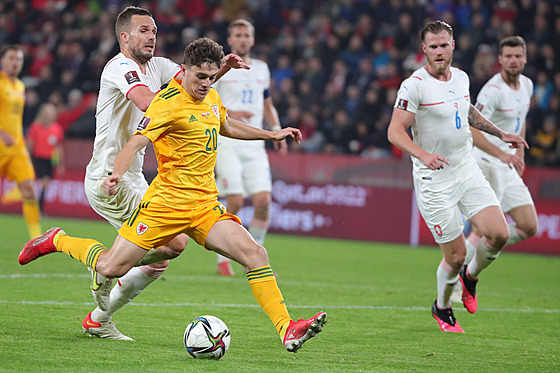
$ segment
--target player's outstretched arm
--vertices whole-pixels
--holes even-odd
[[[237,69],[243,68],[244,69],[249,70],[250,66],[246,64],[241,57],[235,54],[229,54],[224,57],[224,64],[220,68],[216,77],[215,81],[217,81],[226,73],[232,68]]]
[[[103,182],[102,189],[109,195],[113,195],[117,193],[118,183],[122,176],[128,169],[132,163],[133,160],[136,153],[150,143],[149,139],[141,134],[134,135],[119,152],[115,160],[112,174]]]
[[[399,149],[408,154],[419,159],[430,169],[434,170],[443,168],[443,163],[449,165],[449,161],[444,157],[440,155],[427,152],[413,142],[407,132],[415,117],[415,114],[399,108],[394,108],[391,120],[388,129],[388,140]]]
[[[244,123],[232,118],[228,118],[226,122],[220,127],[220,135],[241,140],[264,140],[281,141],[288,137],[291,137],[299,144],[302,138],[301,132],[295,128],[289,127],[276,131],[269,131],[257,128],[244,124]]]
[[[506,164],[511,168],[514,168],[521,174],[524,167],[524,160],[517,155],[507,153],[503,151],[499,148],[493,144],[483,135],[481,131],[473,127],[471,130],[474,145],[478,148],[487,153],[499,159]]]
[[[277,111],[273,104],[271,96],[265,98],[263,111],[264,117],[266,121],[269,125],[272,130],[280,130],[282,127],[280,123],[279,116]],[[286,155],[288,150],[287,143],[286,141],[282,141],[278,142],[273,142],[274,149],[282,155]]]
[[[470,107],[468,117],[469,124],[470,126],[490,134],[499,138],[503,141],[511,144],[509,148],[515,148],[522,147],[529,148],[524,138],[518,135],[509,134],[500,129],[487,119],[471,104]]]

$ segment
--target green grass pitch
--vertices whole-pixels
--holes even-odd
[[[460,304],[454,305],[455,314],[466,334],[442,333],[429,312],[435,297],[435,272],[442,255],[436,247],[412,248],[400,245],[275,235],[268,235],[266,244],[273,270],[279,275],[278,281],[292,318],[308,318],[320,310],[328,312],[328,323],[320,335],[306,343],[296,355],[285,351],[271,322],[255,301],[241,267],[235,264],[235,278],[223,278],[215,274],[215,255],[191,242],[182,256],[171,262],[169,269],[128,306],[114,316],[120,332],[135,338],[135,342],[105,340],[83,336],[80,321],[94,308],[89,289],[89,273],[83,264],[62,254],[52,254],[24,266],[17,264],[17,256],[28,236],[20,215],[0,215],[0,371],[28,372],[47,371],[87,372],[361,372],[560,372],[560,257],[524,255],[504,252],[496,262],[481,275],[478,288],[479,306],[477,314],[469,315]],[[216,315],[226,322],[232,334],[231,348],[219,362],[190,359],[183,346],[182,339],[185,327],[194,318],[203,314]],[[71,235],[95,238],[110,247],[116,233],[107,222],[45,218],[42,227],[61,226]]]

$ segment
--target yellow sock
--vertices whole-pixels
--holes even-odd
[[[106,249],[102,244],[95,240],[72,237],[60,232],[54,237],[53,241],[57,251],[63,252],[76,259],[84,263],[85,265],[94,269],[100,253]]]
[[[279,334],[284,333],[286,328],[283,328],[291,319],[273,273],[269,265],[254,269],[247,272],[247,277],[253,293],[257,301],[269,317],[275,326]]]
[[[37,201],[28,199],[24,199],[22,204],[23,204],[22,212],[23,212],[24,219],[26,222],[30,237],[33,238],[38,237],[42,232],[40,224],[40,211],[39,206]]]

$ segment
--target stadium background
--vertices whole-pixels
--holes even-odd
[[[497,61],[497,43],[503,36],[519,34],[528,42],[528,61],[525,72],[536,85],[528,121],[527,138],[531,148],[527,153],[528,168],[525,178],[536,200],[540,226],[538,236],[511,249],[560,254],[560,147],[558,143],[560,108],[560,1],[485,1],[341,0],[334,1],[168,0],[155,2],[93,1],[0,1],[0,45],[15,42],[25,49],[25,65],[21,77],[27,88],[24,127],[29,127],[42,103],[51,101],[59,108],[58,120],[65,129],[67,173],[57,177],[47,194],[46,214],[63,216],[96,217],[85,200],[82,183],[84,168],[90,157],[95,125],[95,106],[99,77],[105,63],[119,51],[113,29],[116,14],[127,5],[138,5],[152,10],[159,27],[156,54],[181,62],[184,46],[196,37],[208,36],[221,43],[227,52],[227,25],[233,19],[241,17],[252,20],[256,28],[256,45],[252,55],[268,62],[272,75],[272,95],[283,124],[300,127],[306,141],[300,146],[291,143],[291,155],[282,158],[270,152],[274,178],[272,231],[320,236],[418,244],[434,244],[417,212],[411,190],[410,161],[388,144],[386,133],[397,89],[403,79],[425,63],[420,47],[419,31],[427,19],[441,19],[454,26],[456,45],[453,65],[465,70],[471,78],[471,97],[475,97],[482,86],[499,68]],[[147,174],[152,177],[156,171],[153,157],[150,153],[146,161]],[[0,212],[19,212],[19,205],[0,206]],[[3,179],[1,187],[5,192],[11,185]],[[242,219],[250,214],[249,207],[240,214]]]

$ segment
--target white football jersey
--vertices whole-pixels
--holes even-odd
[[[521,86],[516,90],[512,89],[503,79],[500,73],[497,73],[483,86],[477,98],[476,107],[485,117],[506,133],[519,135],[523,128],[530,105],[533,89],[533,83],[528,77],[521,75],[519,81]],[[493,165],[506,168],[509,166],[496,158],[475,147],[473,150],[474,157],[478,160],[484,159]],[[483,132],[483,134],[491,143],[499,148],[503,151],[510,154],[515,154],[516,150],[509,148],[509,144],[502,141],[498,138]]]
[[[423,68],[417,70],[401,84],[395,104],[395,108],[406,110],[416,114],[415,119],[411,126],[414,143],[427,152],[441,155],[451,162],[449,166],[445,164],[443,170],[431,170],[415,157],[411,157],[413,161],[413,172],[415,177],[427,180],[449,180],[461,173],[462,165],[466,162],[475,160],[471,157],[472,143],[472,137],[467,119],[470,106],[469,79],[466,73],[456,68],[451,67],[451,80],[445,82],[435,79]]]
[[[249,111],[254,115],[249,119],[243,122],[257,128],[263,128],[265,91],[268,91],[270,84],[270,72],[266,63],[260,60],[251,58],[250,70],[240,69],[231,69],[213,85],[220,95],[224,105],[228,110],[235,111]],[[219,144],[231,144],[235,143],[235,146],[264,146],[264,141],[247,141],[228,138],[221,136],[219,138]]]
[[[143,74],[136,62],[120,53],[106,64],[101,75],[100,88],[96,110],[96,133],[92,158],[86,169],[86,177],[93,179],[107,178],[108,173],[113,171],[114,160],[119,152],[132,136],[141,120],[144,113],[134,103],[128,99],[128,93],[135,87],[141,85],[147,86],[153,92],[159,91],[163,85],[167,83],[180,72],[179,65],[166,58],[154,57],[146,65],[146,74]],[[135,155],[132,165],[127,172],[132,177],[143,177],[142,171],[144,154],[144,149]]]

